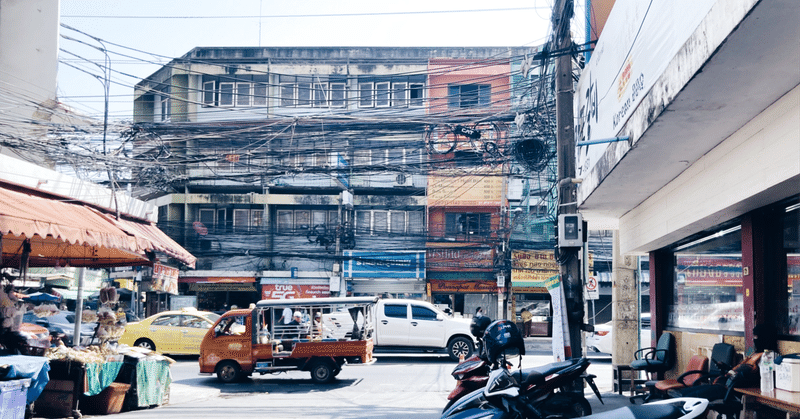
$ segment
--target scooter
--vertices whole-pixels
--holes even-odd
[[[491,419],[516,418],[570,417],[563,414],[550,414],[544,416],[542,410],[528,404],[526,398],[525,389],[539,385],[548,378],[534,369],[511,372],[503,367],[491,372],[488,383],[483,389],[477,390],[464,397],[444,412],[442,418],[454,419],[478,418]],[[708,400],[697,398],[680,398],[660,401],[643,405],[629,406],[602,413],[582,417],[589,419],[689,419],[702,417],[708,409]],[[599,397],[599,393],[594,385],[595,392]]]
[[[485,386],[488,381],[491,368],[489,362],[486,361],[483,354],[475,354],[470,357],[460,362],[453,370],[452,375],[457,381],[456,386],[448,396],[448,402],[443,411],[445,411],[462,397],[476,390],[481,389]]]
[[[500,407],[514,405],[513,410],[517,411],[525,417],[536,418],[558,417],[573,418],[591,414],[591,406],[582,393],[569,392],[566,387],[578,379],[584,379],[589,385],[602,403],[602,398],[594,381],[595,376],[585,372],[589,365],[589,360],[585,358],[577,358],[571,360],[553,363],[537,367],[518,370],[512,373],[505,367],[492,371],[485,387],[471,393],[445,408],[443,418],[457,412],[471,409],[470,403],[463,400],[469,398],[479,401],[478,405],[489,406],[496,401]],[[511,385],[516,382],[517,398],[510,402],[493,396],[483,400],[483,393],[493,385]],[[491,382],[492,377],[497,381]],[[505,363],[498,366],[509,365]]]

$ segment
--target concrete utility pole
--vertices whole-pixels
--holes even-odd
[[[558,0],[554,6],[552,17],[554,32],[550,51],[559,51],[556,61],[556,97],[557,143],[558,207],[557,214],[577,214],[577,206],[575,152],[575,138],[574,134],[572,56],[567,52],[572,46],[570,31],[570,20],[573,15],[573,0]],[[582,357],[582,341],[581,328],[584,317],[584,303],[582,282],[580,272],[579,247],[560,247],[558,254],[561,278],[567,304],[564,308],[567,317],[570,349],[565,355],[573,358]]]

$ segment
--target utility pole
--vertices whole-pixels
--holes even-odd
[[[557,144],[558,214],[577,214],[577,197],[575,157],[575,138],[574,134],[572,56],[568,53],[560,53],[556,59],[555,73],[556,97]],[[565,354],[567,358],[577,358],[582,356],[582,337],[581,332],[584,319],[584,299],[579,257],[580,247],[565,247],[559,246],[558,255],[560,275],[566,299],[565,314],[568,320],[569,348]],[[560,0],[555,3],[552,15],[552,25],[554,29],[551,50],[568,51],[572,46],[570,30],[570,20],[573,15],[573,0]]]

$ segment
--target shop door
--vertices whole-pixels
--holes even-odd
[[[411,304],[411,312],[412,318],[410,324],[410,335],[422,346],[440,347],[444,345],[445,322],[437,319],[437,312],[425,307]]]
[[[381,345],[389,345],[400,346],[407,345],[410,328],[409,312],[407,302],[400,304],[385,304],[382,313],[379,313],[379,323],[377,326],[378,340]]]

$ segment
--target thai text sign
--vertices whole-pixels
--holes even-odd
[[[703,256],[691,255],[693,256],[678,256],[676,265],[678,281],[684,280],[686,286],[724,286],[741,287],[743,275],[741,259],[735,257],[727,258],[723,257]]]
[[[504,179],[499,169],[483,169],[472,175],[466,175],[461,171],[437,171],[428,175],[427,201],[429,207],[444,206],[484,206],[497,207],[505,205],[507,201],[503,199]]]
[[[485,272],[489,272],[493,271],[494,252],[493,249],[453,248],[445,248],[441,249],[433,248],[429,248],[427,252],[428,268],[429,271],[449,272],[458,271],[465,272],[469,271],[474,272],[478,271]]]
[[[497,287],[497,283],[493,281],[478,281],[456,280],[437,280],[431,279],[429,282],[431,292],[442,293],[496,293],[498,289]]]
[[[343,251],[345,261],[343,265],[343,273],[345,278],[388,278],[425,279],[425,269],[426,255],[424,251],[404,252],[380,252],[358,251]]]
[[[524,251],[512,251],[512,286],[539,287],[543,288],[547,279],[559,274],[559,265],[555,259],[553,250],[538,251],[534,250],[528,250]]]

